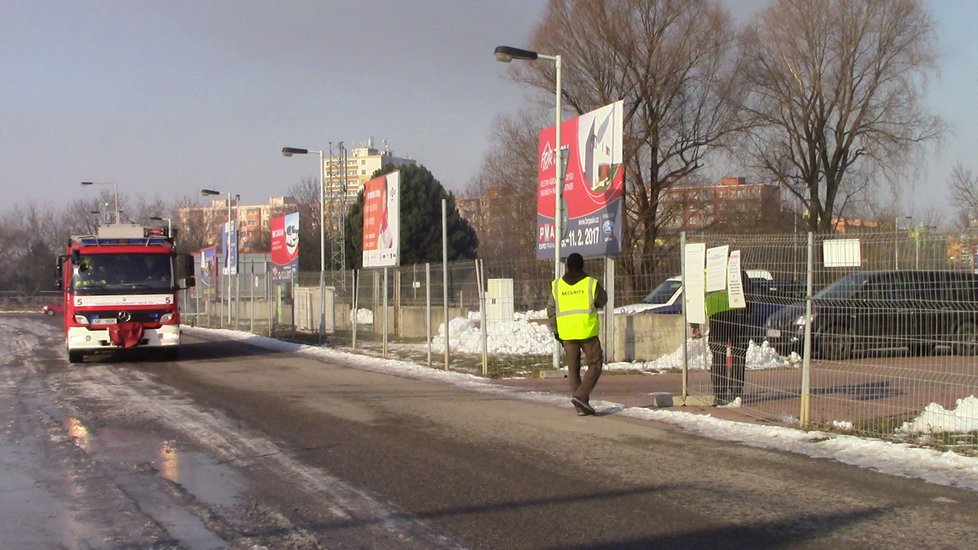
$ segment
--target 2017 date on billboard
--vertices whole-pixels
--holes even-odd
[[[590,228],[579,229],[568,231],[566,238],[561,244],[572,247],[594,245],[599,243],[600,235],[600,227],[592,227]]]

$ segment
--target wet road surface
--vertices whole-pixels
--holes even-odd
[[[180,362],[128,357],[101,358],[70,367],[63,355],[59,318],[0,314],[0,540],[10,548],[459,548],[854,547],[978,547],[978,494],[880,474],[832,462],[705,439],[663,425],[619,417],[579,418],[567,408],[513,399],[503,394],[470,391],[435,381],[370,372],[292,354],[270,352],[238,342],[188,335]]]

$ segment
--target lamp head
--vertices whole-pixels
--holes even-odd
[[[222,194],[218,191],[209,189],[201,189],[201,194],[204,196],[209,196],[218,195]]]
[[[296,154],[307,154],[309,150],[304,149],[289,147],[283,147],[282,152],[283,156],[290,157]]]
[[[537,52],[508,46],[499,46],[495,48],[494,53],[497,61],[508,63],[514,59],[531,60],[529,61],[535,60],[539,57]]]

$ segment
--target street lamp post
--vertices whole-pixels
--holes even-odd
[[[231,298],[231,276],[232,272],[231,265],[231,258],[232,220],[232,210],[231,206],[232,196],[229,191],[227,194],[227,223],[226,230],[227,240],[224,244],[225,252],[225,266],[227,274],[228,324],[230,325],[232,319]],[[221,192],[209,189],[201,189],[202,196],[220,196]]]
[[[561,62],[561,55],[546,55],[533,51],[507,46],[499,46],[493,51],[497,61],[508,63],[515,59],[533,61],[539,59],[552,60],[555,64],[555,139],[554,156],[556,179],[555,183],[554,238],[554,281],[561,276],[561,242],[563,230],[562,209],[564,178],[564,171],[563,152],[561,146],[561,115],[562,111]],[[559,368],[559,344],[554,342],[553,365],[555,369]]]
[[[324,339],[325,323],[325,229],[324,225],[325,215],[325,191],[324,187],[325,183],[324,151],[289,147],[283,147],[281,152],[283,156],[290,157],[297,154],[303,155],[311,153],[318,153],[319,157],[320,175],[319,181],[320,201],[320,218],[319,222],[320,232],[320,314],[319,337],[319,344],[322,345]]]
[[[82,186],[102,185],[112,185],[114,189],[114,199],[115,203],[114,216],[114,223],[119,225],[120,221],[119,201],[118,188],[117,184],[109,182],[92,182],[86,181],[81,183]]]

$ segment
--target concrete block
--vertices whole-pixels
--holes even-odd
[[[566,371],[549,369],[551,370],[543,370],[539,371],[539,378],[543,379],[566,378],[567,376]]]
[[[670,407],[674,406],[674,402],[672,394],[668,392],[652,392],[650,395],[652,400],[651,407],[657,408],[660,407]]]
[[[710,407],[714,405],[714,396],[711,394],[706,394],[704,395],[688,395],[685,399],[679,395],[674,396],[673,400],[674,402],[674,406],[689,406]]]

